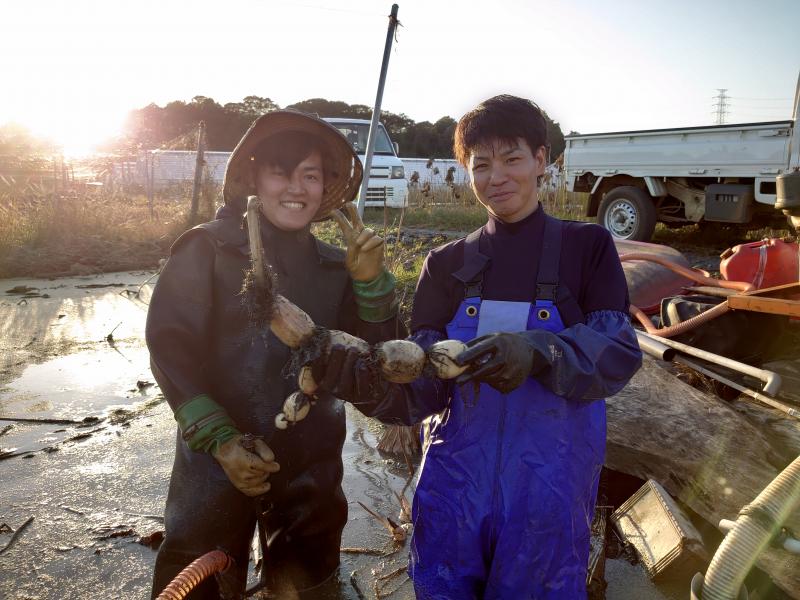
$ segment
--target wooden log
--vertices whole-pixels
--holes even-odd
[[[653,478],[664,486],[669,493],[716,526],[722,518],[735,519],[741,508],[752,501],[777,475],[786,464],[781,457],[786,453],[776,449],[769,433],[736,411],[723,400],[691,387],[663,369],[652,359],[646,357],[643,366],[626,387],[607,402],[608,432],[606,464],[609,468],[644,479]],[[779,550],[770,549],[763,554],[758,564],[793,598],[800,598],[800,558]],[[800,529],[800,509],[784,524],[796,531]]]

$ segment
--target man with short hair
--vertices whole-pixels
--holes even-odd
[[[425,348],[444,338],[459,339],[469,346],[456,360],[469,368],[456,384],[425,378],[403,385],[378,381],[366,361],[349,359],[344,348],[335,348],[327,365],[354,365],[332,377],[320,377],[338,397],[360,400],[359,409],[387,422],[416,423],[427,417],[425,452],[413,505],[414,530],[409,570],[418,599],[574,599],[584,597],[590,530],[605,447],[605,397],[620,390],[641,364],[641,353],[629,321],[627,284],[609,232],[594,224],[561,221],[546,214],[537,197],[547,161],[546,121],[538,106],[527,100],[502,94],[482,103],[458,121],[454,147],[458,160],[469,170],[473,190],[488,212],[488,223],[466,237],[435,249],[427,257],[418,282],[411,323],[411,338]]]
[[[235,566],[222,580],[231,598],[243,593],[248,565],[248,551],[257,517],[265,530],[265,566],[271,592],[296,591],[301,599],[337,597],[335,577],[342,531],[347,519],[347,505],[341,486],[343,467],[341,454],[345,433],[345,415],[342,403],[324,395],[305,419],[291,429],[277,430],[274,423],[288,395],[297,390],[297,378],[283,372],[291,351],[270,332],[254,330],[241,295],[244,274],[250,265],[248,238],[242,219],[247,196],[257,194],[261,203],[260,227],[266,259],[275,272],[277,291],[306,312],[318,326],[348,331],[373,343],[398,336],[393,278],[383,266],[383,240],[361,224],[350,209],[358,235],[352,235],[347,252],[316,239],[310,232],[311,221],[324,219],[353,199],[361,181],[362,165],[345,138],[331,124],[294,111],[275,111],[257,119],[229,158],[223,189],[225,204],[217,219],[186,232],[173,245],[149,306],[146,333],[153,373],[174,412],[179,428],[165,517],[166,535],[156,562],[152,594],[156,597],[181,569],[206,552],[222,547],[235,559]],[[214,579],[207,580],[188,596],[193,599],[220,597]]]

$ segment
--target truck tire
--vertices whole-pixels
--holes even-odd
[[[649,241],[654,231],[657,218],[655,205],[647,192],[637,187],[629,186],[622,186],[613,189],[605,195],[599,206],[597,216],[597,222],[609,231],[614,238],[619,239],[638,241]]]

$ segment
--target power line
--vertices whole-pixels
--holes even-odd
[[[725,93],[729,90],[726,88],[717,88],[718,95],[713,98],[717,101],[712,106],[716,109],[714,110],[715,118],[715,124],[721,125],[725,123],[725,119],[729,112],[728,109],[728,101],[730,97]]]
[[[794,100],[789,97],[776,97],[772,98],[762,97],[751,97],[731,96],[727,97],[737,100],[756,101],[768,101],[772,102],[776,101],[785,102],[791,102]]]

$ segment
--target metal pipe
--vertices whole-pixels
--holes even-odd
[[[755,377],[765,383],[761,391],[773,397],[780,389],[782,384],[782,380],[779,374],[768,370],[760,369],[744,363],[685,344],[667,338],[663,338],[646,332],[638,332],[643,335],[654,339],[681,352],[733,370],[748,375]]]
[[[364,174],[357,203],[358,215],[363,216],[365,206],[375,142],[377,135],[383,94],[393,38],[398,21],[397,17],[399,6],[393,3],[389,19],[389,23],[381,67],[378,88],[369,131],[367,141],[364,164]]]
[[[771,407],[781,411],[790,416],[800,419],[800,411],[799,411],[784,403],[773,399],[754,391],[704,367],[693,361],[681,356],[677,356],[674,361],[682,363],[701,373],[717,380],[724,384],[737,390]]]
[[[671,362],[674,358],[676,353],[676,349],[670,347],[651,337],[646,336],[641,332],[637,330],[636,332],[639,345],[641,350],[654,357],[662,361]]]

